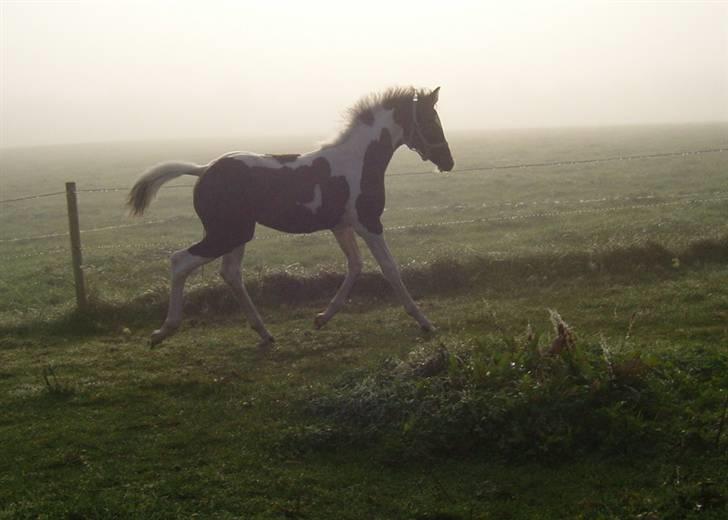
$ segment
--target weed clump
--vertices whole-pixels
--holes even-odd
[[[307,396],[307,408],[316,423],[297,439],[297,445],[315,449],[319,443],[331,447],[331,443],[377,445],[396,451],[398,455],[421,456],[481,452],[514,460],[535,457],[571,457],[595,452],[607,455],[646,455],[681,442],[685,428],[677,426],[681,408],[678,378],[684,374],[685,366],[677,366],[678,360],[658,359],[629,345],[629,335],[634,317],[622,342],[612,345],[603,337],[591,342],[582,342],[556,311],[550,311],[553,331],[541,335],[528,326],[524,333],[509,336],[503,329],[499,334],[486,334],[469,341],[454,340],[418,347],[404,359],[388,359],[373,369],[345,374],[334,385],[317,387],[313,396]],[[727,360],[720,358],[707,377],[717,377]],[[714,437],[706,428],[696,434],[702,440]],[[316,431],[326,431],[326,436],[317,436]]]
[[[59,378],[53,365],[48,365],[43,368],[41,375],[44,385],[44,390],[47,395],[60,398],[69,397],[75,394],[75,387],[71,384]]]

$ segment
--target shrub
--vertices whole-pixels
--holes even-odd
[[[388,359],[372,370],[349,372],[331,386],[319,386],[306,400],[308,410],[316,423],[296,437],[296,446],[303,447],[381,443],[409,456],[481,452],[516,458],[539,456],[574,456],[586,452],[599,452],[607,454],[649,454],[679,439],[676,410],[680,405],[675,399],[676,386],[671,374],[686,369],[674,367],[669,360],[658,367],[656,360],[629,346],[626,338],[618,345],[612,347],[604,337],[592,342],[577,341],[576,334],[555,311],[550,311],[554,329],[551,334],[537,334],[530,327],[521,335],[486,334],[469,341],[450,340],[417,348],[404,359]]]

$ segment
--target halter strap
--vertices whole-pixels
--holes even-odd
[[[445,140],[435,143],[430,142],[423,134],[417,119],[417,106],[418,98],[416,92],[412,100],[412,125],[407,139],[407,143],[410,148],[418,152],[423,160],[428,160],[431,150],[449,146]],[[414,134],[418,137],[422,143],[425,149],[423,150],[414,145],[413,138]]]

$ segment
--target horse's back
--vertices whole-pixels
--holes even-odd
[[[324,156],[306,157],[295,154],[279,155],[257,155],[234,151],[213,162],[199,180],[194,190],[194,206],[208,234],[219,228],[225,231],[222,235],[230,233],[229,229],[241,227],[245,229],[244,237],[251,240],[255,222],[289,233],[307,233],[332,228],[342,219],[349,196],[349,187],[344,177],[332,176],[330,163]]]

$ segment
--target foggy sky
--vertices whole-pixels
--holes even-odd
[[[548,2],[526,3],[440,1],[292,2],[0,2],[0,147],[74,142],[303,134],[330,135],[337,130],[343,111],[365,93],[400,84],[434,87],[441,84],[440,113],[445,129],[456,129],[728,121],[728,3],[688,2],[620,3]]]

